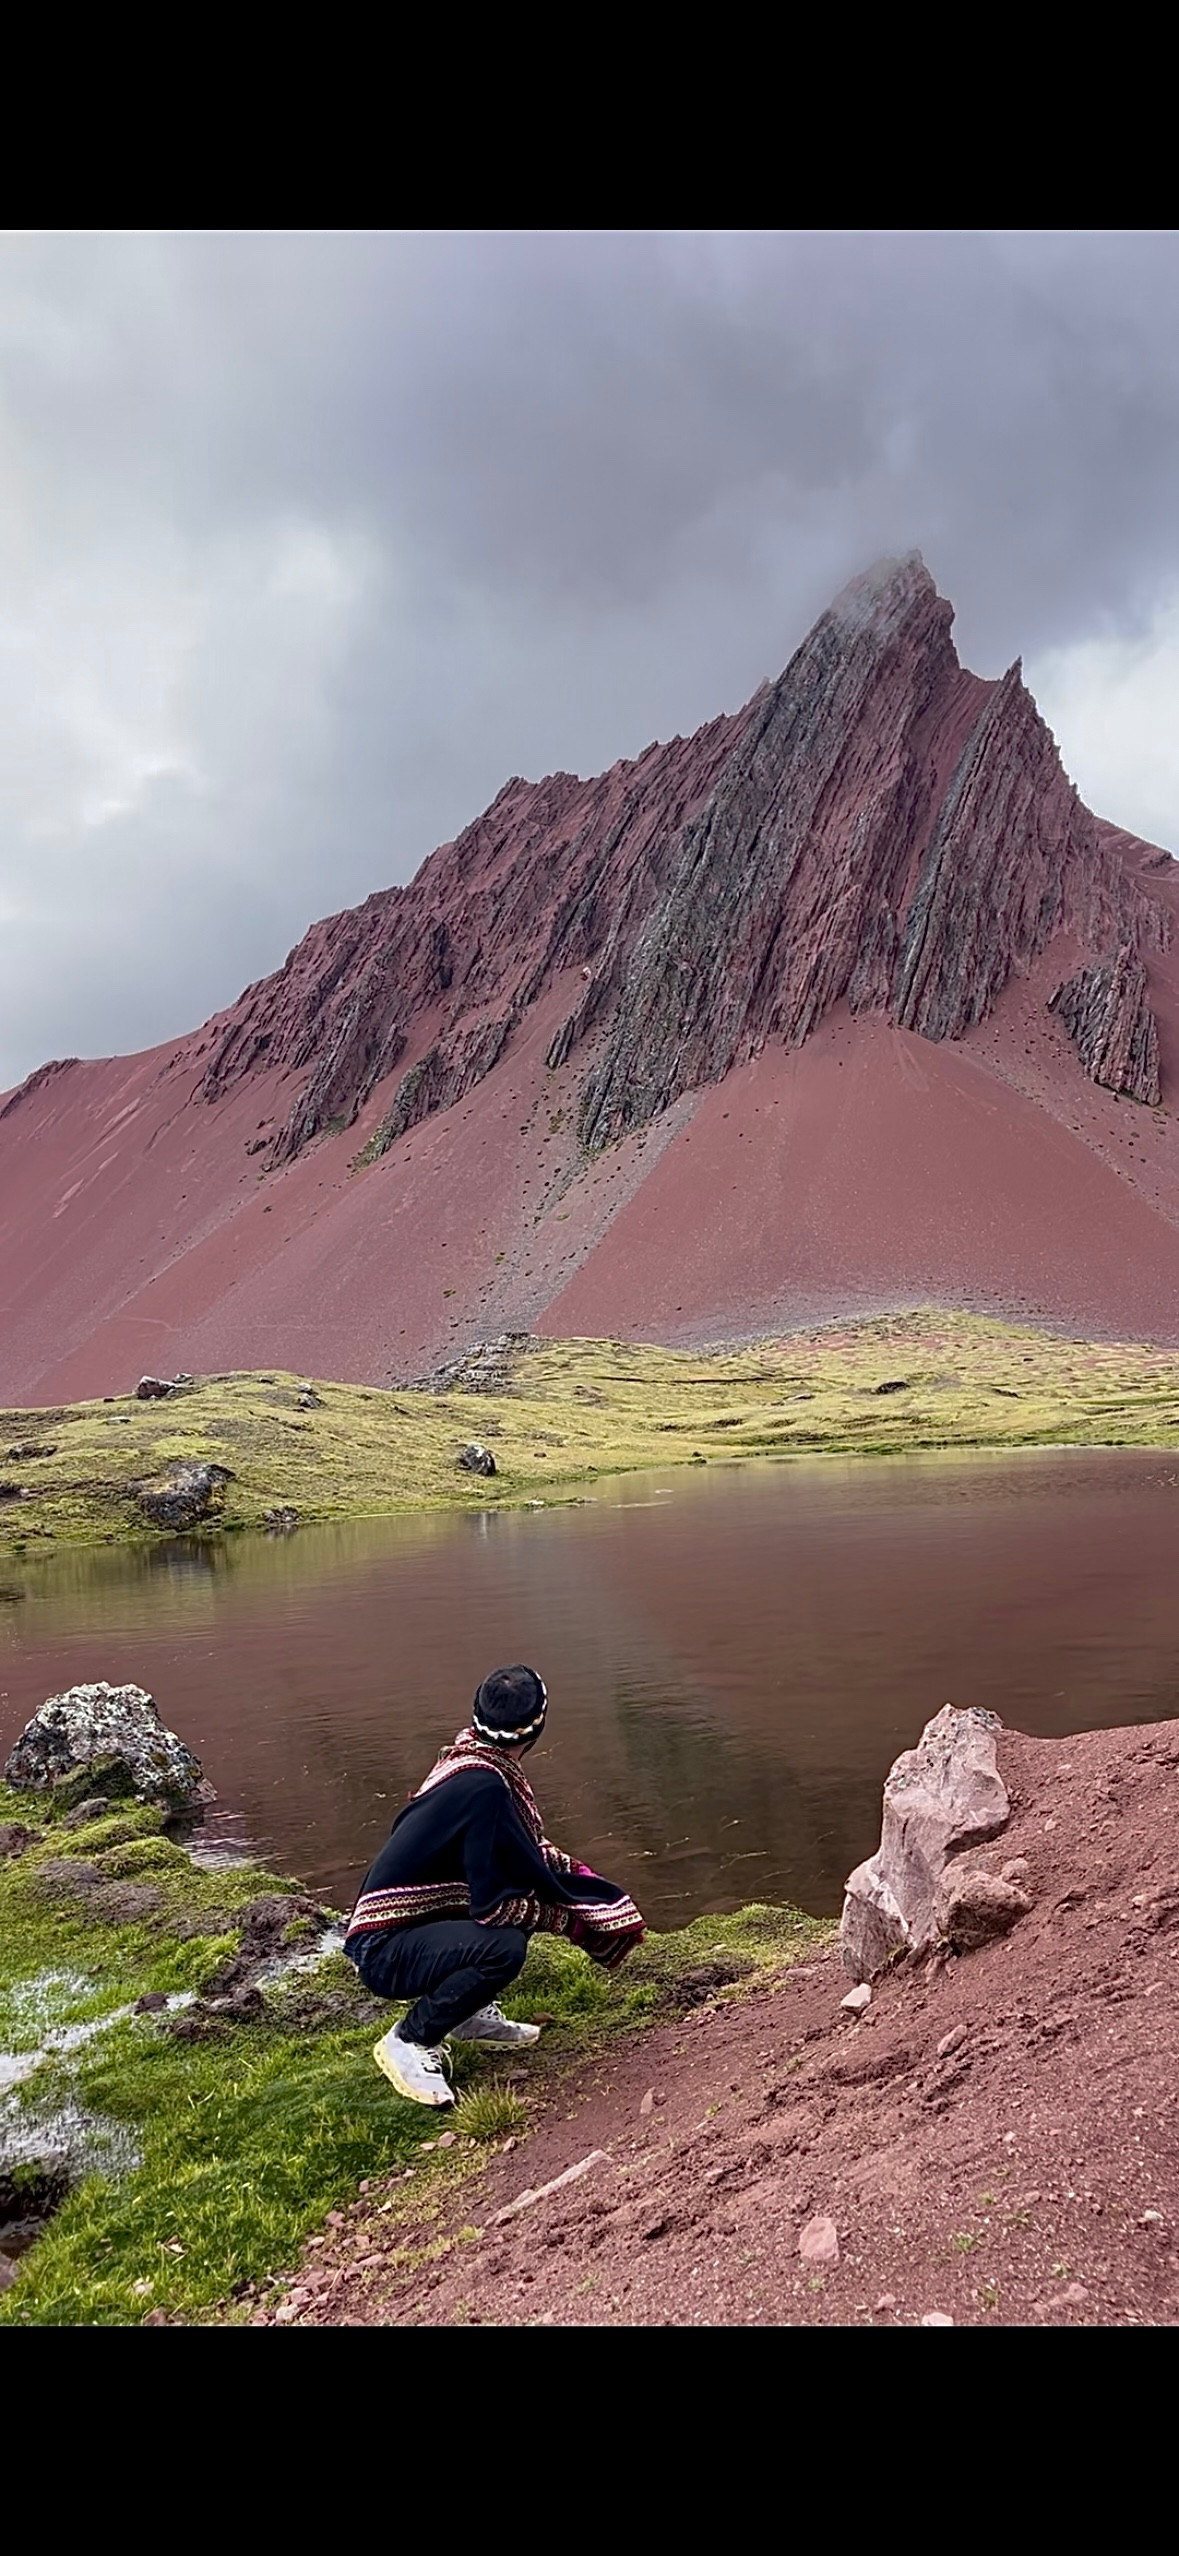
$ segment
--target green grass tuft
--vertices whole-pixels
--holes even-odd
[[[472,2087],[456,2105],[453,2117],[455,2129],[462,2135],[480,2142],[491,2142],[517,2133],[528,2119],[528,2107],[522,2098],[509,2086],[496,2079],[485,2084]]]

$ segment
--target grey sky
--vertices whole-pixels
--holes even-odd
[[[516,771],[592,770],[736,704],[782,664],[839,582],[881,552],[917,546],[958,608],[958,646],[988,674],[1020,653],[1079,785],[1104,814],[1179,846],[1179,233],[602,234],[10,234],[0,248],[0,1087],[50,1054],[132,1048],[183,1030],[277,963],[312,918],[408,874]]]

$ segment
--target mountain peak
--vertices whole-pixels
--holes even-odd
[[[169,1347],[176,1366],[288,1363],[370,1380],[409,1372],[490,1326],[715,1338],[853,1305],[949,1301],[1017,1312],[1044,1303],[1063,1321],[1172,1327],[1179,1294],[1179,1140],[1165,1106],[1141,1134],[1109,1096],[1164,1103],[1179,1027],[1170,942],[1174,864],[1088,813],[1015,664],[996,682],[963,669],[952,642],[952,612],[917,553],[877,562],[835,597],[781,672],[741,709],[590,778],[515,779],[411,880],[315,924],[283,965],[194,1037],[155,1057],[42,1070],[0,1111],[8,1391],[101,1392]]]
[[[307,1075],[274,1144],[274,1159],[288,1159],[325,1128],[352,1121],[372,1090],[415,1050],[385,1123],[386,1141],[464,1094],[500,1061],[537,997],[574,969],[582,987],[550,1047],[554,1063],[587,1050],[580,1129],[591,1150],[655,1116],[683,1091],[713,1081],[770,1039],[796,1046],[840,1000],[936,1039],[959,1037],[1058,931],[1075,927],[1095,962],[1159,933],[1156,908],[1134,887],[1067,779],[1017,663],[995,684],[963,670],[951,641],[953,613],[916,550],[879,560],[836,595],[782,672],[737,713],[587,782],[567,773],[506,783],[483,816],[428,861],[412,883],[313,928],[276,977],[249,991],[221,1025],[201,1086],[210,1100],[260,1062]]]

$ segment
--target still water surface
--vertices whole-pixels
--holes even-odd
[[[96,1551],[0,1572],[0,1753],[45,1696],[86,1677],[139,1682],[202,1758],[219,1795],[213,1824],[344,1905],[403,1799],[465,1716],[479,1676],[502,1661],[531,1661],[550,1685],[550,1724],[528,1767],[553,1837],[627,1886],[659,1926],[760,1897],[832,1913],[846,1872],[878,1839],[880,1785],[890,1762],[945,1700],[986,1705],[1018,1728],[1044,1736],[1179,1713],[1179,1466],[1166,1454],[1060,1450],[1041,1454],[804,1463],[635,1476],[600,1486],[592,1504],[564,1509],[400,1518],[134,1555]]]

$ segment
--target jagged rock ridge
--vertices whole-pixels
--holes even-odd
[[[1070,783],[1017,664],[996,684],[964,671],[951,644],[952,611],[915,554],[856,579],[819,620],[781,677],[738,712],[587,783],[565,773],[535,785],[513,779],[477,823],[430,857],[414,880],[314,926],[277,975],[248,990],[215,1030],[200,1089],[212,1101],[256,1065],[278,1065],[304,1079],[271,1151],[287,1160],[320,1131],[348,1126],[376,1086],[417,1046],[367,1155],[376,1156],[419,1120],[454,1103],[495,1068],[535,1000],[571,973],[576,995],[548,1050],[552,1067],[586,1048],[579,1133],[591,1152],[653,1118],[681,1093],[716,1080],[772,1040],[797,1047],[839,1000],[936,1040],[960,1037],[1061,931],[1093,958],[1055,998],[1088,1072],[1144,1099],[1157,1091],[1158,1053],[1142,958],[1169,926]]]
[[[1106,964],[1079,971],[1057,989],[1050,1003],[1074,1039],[1086,1071],[1096,1083],[1154,1106],[1162,1099],[1157,1026],[1149,1002],[1146,974],[1141,960],[1131,946],[1124,944]]]
[[[623,1134],[690,1087],[715,1080],[773,1038],[798,1046],[836,1000],[846,997],[853,1011],[880,1011],[932,1040],[958,1036],[988,1011],[1013,969],[1027,966],[1062,928],[1096,950],[1117,937],[1133,949],[1158,937],[1156,913],[1106,843],[1063,772],[1055,745],[1015,667],[993,688],[963,674],[949,639],[951,615],[917,559],[859,581],[816,626],[735,747],[708,808],[687,827],[676,876],[637,953],[624,1008],[585,1096],[581,1132],[591,1147]]]

